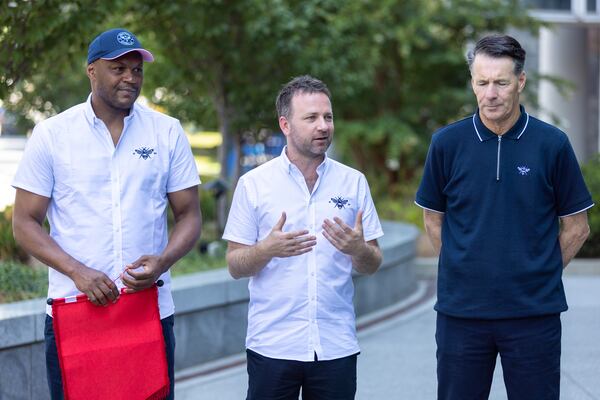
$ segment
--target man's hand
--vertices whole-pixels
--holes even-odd
[[[159,257],[152,255],[143,255],[131,264],[127,265],[125,270],[121,276],[121,280],[127,288],[124,292],[131,293],[149,288],[156,282],[164,271],[164,269]]]
[[[115,283],[105,274],[97,270],[82,265],[71,277],[75,284],[78,290],[85,294],[93,304],[98,306],[100,305],[104,306],[108,304],[109,301],[115,303],[119,297],[119,291]]]
[[[355,270],[360,273],[372,274],[377,271],[382,261],[382,255],[376,239],[365,242],[364,238],[362,221],[363,211],[359,210],[356,217],[354,229],[352,228],[339,218],[335,217],[333,222],[327,219],[323,222],[323,234],[328,241],[337,249],[341,252],[352,257],[352,264]]]
[[[316,237],[308,234],[309,230],[302,230],[291,232],[283,232],[283,228],[286,220],[286,215],[284,211],[280,218],[274,226],[268,236],[259,242],[253,245],[246,245],[239,243],[229,241],[226,257],[229,271],[234,279],[253,276],[259,273],[274,257],[278,257],[282,258],[287,257],[297,256],[311,251],[316,244]]]
[[[308,234],[309,230],[301,230],[290,232],[283,232],[283,227],[286,220],[286,215],[284,211],[280,218],[267,237],[257,244],[259,251],[263,251],[269,258],[278,257],[288,257],[297,256],[309,252],[316,244],[316,237]]]
[[[364,242],[362,219],[363,213],[361,209],[357,214],[354,228],[350,227],[343,221],[339,217],[335,217],[333,222],[328,219],[325,220],[322,226],[323,228],[323,234],[328,241],[341,252],[348,255],[353,256],[361,252],[366,245],[365,240]]]

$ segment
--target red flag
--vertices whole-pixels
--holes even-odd
[[[129,294],[122,293],[118,302],[105,307],[93,305],[84,294],[73,298],[54,299],[52,303],[53,323],[62,375],[65,400],[93,400],[97,399],[150,400],[164,399],[169,394],[169,381],[164,340],[158,306],[158,288],[154,286],[149,289]]]

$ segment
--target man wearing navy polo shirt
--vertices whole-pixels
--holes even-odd
[[[435,248],[440,254],[439,262],[436,341],[437,345],[438,399],[488,399],[497,354],[500,354],[508,400],[558,399],[560,394],[561,313],[567,309],[561,277],[563,270],[581,247],[589,233],[586,210],[594,205],[582,177],[576,158],[566,135],[558,129],[529,115],[518,101],[527,79],[524,71],[525,51],[514,38],[504,35],[492,35],[481,39],[467,57],[472,79],[472,87],[478,102],[478,110],[474,115],[444,127],[433,135],[421,183],[416,196],[416,204],[423,208],[426,231]]]

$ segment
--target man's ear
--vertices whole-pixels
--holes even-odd
[[[525,71],[522,71],[518,78],[519,92],[520,93],[522,92],[525,86],[526,80],[526,75]]]
[[[289,122],[285,116],[280,116],[279,119],[279,126],[284,135],[287,137],[290,131],[290,129]]]
[[[88,77],[90,80],[95,79],[95,65],[96,64],[92,63],[88,65],[86,69],[86,73]]]

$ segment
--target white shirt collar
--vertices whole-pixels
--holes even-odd
[[[91,127],[102,120],[96,115],[91,102],[92,97],[92,93],[90,93],[85,103],[84,110],[85,117]],[[135,101],[130,110],[129,115],[125,117],[124,121],[128,121],[136,115],[139,107]]]
[[[280,158],[283,166],[288,173],[298,169],[289,159],[286,153],[287,145],[283,147]],[[330,162],[330,160],[327,155],[327,153],[324,154],[324,159],[321,164],[317,167],[317,172],[319,176],[322,176]]]

